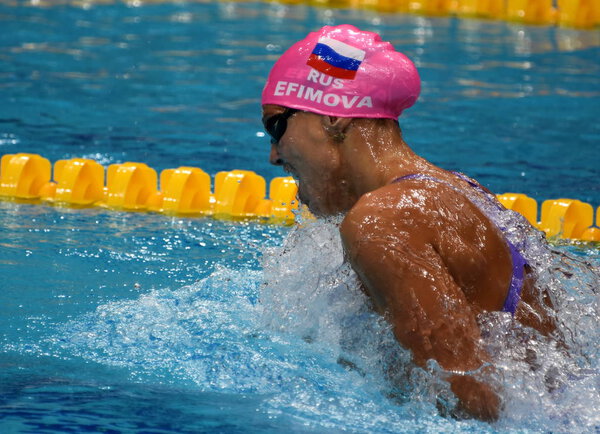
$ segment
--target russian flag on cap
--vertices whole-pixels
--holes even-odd
[[[357,71],[365,56],[365,51],[359,49],[340,41],[325,37],[319,39],[306,64],[321,72],[334,77],[344,79],[354,79]]]

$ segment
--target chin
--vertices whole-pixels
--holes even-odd
[[[324,217],[322,218],[333,216],[339,214],[340,211],[321,206],[317,203],[308,201],[304,203],[312,214],[317,217]]]
[[[320,209],[308,206],[309,211],[316,217],[327,217],[328,215],[329,214],[325,213]]]
[[[308,209],[311,213],[312,214],[317,217],[321,217],[325,216],[321,209],[314,201],[312,202],[308,200],[301,198],[299,198],[300,203],[308,208]]]
[[[307,199],[304,194],[298,194],[298,199],[302,204],[306,206],[313,215],[317,217],[327,217],[335,215],[340,213],[341,211],[337,209],[330,203],[328,204],[325,200],[325,204],[321,199],[324,199],[320,196],[310,198],[312,199]]]

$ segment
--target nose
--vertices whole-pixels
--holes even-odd
[[[274,165],[280,166],[283,165],[283,161],[277,151],[275,144],[271,144],[270,159],[270,163]]]

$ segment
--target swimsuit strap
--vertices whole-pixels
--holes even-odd
[[[511,254],[512,264],[512,276],[507,295],[502,310],[504,312],[509,312],[514,316],[519,302],[521,298],[521,294],[525,278],[525,266],[528,265],[526,260],[515,246],[505,237],[507,243]]]
[[[481,185],[475,182],[470,178],[464,174],[460,172],[456,171],[451,171],[452,174],[465,181],[471,186],[474,188],[487,195],[489,194]]]
[[[509,286],[507,295],[502,310],[504,312],[509,312],[514,316],[521,294],[525,277],[525,265],[529,265],[526,260],[519,251],[506,237],[504,237],[510,252],[512,265],[512,277]],[[418,173],[401,176],[391,181],[394,183],[404,180],[418,179],[435,181],[449,186],[456,191],[461,192],[448,182],[432,176]],[[472,187],[485,194],[488,199],[495,202],[488,192],[465,175],[459,172],[451,172],[459,178],[467,182]],[[503,233],[505,229],[497,225]]]

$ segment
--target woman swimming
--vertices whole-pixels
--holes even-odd
[[[359,277],[374,306],[392,325],[396,339],[412,352],[414,362],[423,368],[431,358],[449,373],[448,381],[459,402],[459,411],[483,420],[497,420],[501,405],[497,389],[486,379],[494,369],[491,358],[481,344],[481,332],[476,318],[485,311],[508,311],[522,324],[549,335],[556,329],[548,313],[551,303],[529,277],[528,266],[518,248],[507,240],[499,223],[480,206],[478,202],[493,201],[501,212],[506,212],[491,194],[469,179],[441,169],[413,152],[404,141],[397,119],[403,111],[415,103],[420,92],[420,78],[413,63],[374,33],[362,31],[348,24],[334,27],[327,26],[296,43],[281,56],[272,69],[262,95],[264,125],[271,138],[271,163],[281,166],[299,180],[298,198],[317,216],[345,214],[340,230],[347,258]]]

